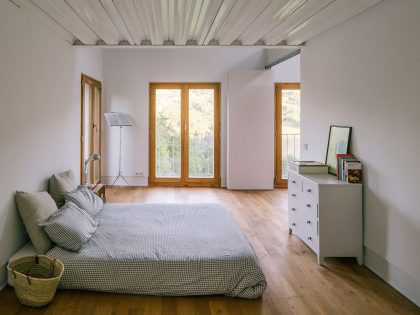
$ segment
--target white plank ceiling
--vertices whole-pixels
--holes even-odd
[[[48,23],[68,42],[75,45],[115,46],[120,45],[143,46],[235,46],[292,47],[297,46],[374,5],[382,0],[8,0],[19,7],[28,10]]]

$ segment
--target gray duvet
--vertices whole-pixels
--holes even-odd
[[[63,261],[65,268],[59,287],[65,289],[81,289],[112,292],[151,295],[170,295],[174,296],[222,294],[242,298],[256,298],[261,296],[266,287],[266,280],[251,246],[227,210],[219,204],[105,204],[102,211],[95,218],[99,223],[96,232],[80,253],[72,252],[57,246],[51,249],[47,254],[58,258]]]

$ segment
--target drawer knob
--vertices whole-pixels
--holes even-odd
[[[310,192],[311,192],[311,189],[308,189],[305,191]]]
[[[306,223],[309,224],[312,222],[309,220],[307,220]]]
[[[306,204],[306,207],[310,208],[312,206],[310,204]]]
[[[291,196],[294,197],[297,195],[293,193],[292,194]]]
[[[296,208],[291,208],[291,211],[296,211]]]
[[[307,236],[307,240],[311,240],[313,239],[309,236],[308,238]]]
[[[296,224],[294,223],[290,224],[293,226],[296,226]]]
[[[292,180],[292,183],[295,184],[297,182],[294,180]]]

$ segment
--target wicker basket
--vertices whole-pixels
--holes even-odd
[[[9,273],[10,273],[14,283],[15,292],[20,303],[30,306],[37,307],[43,306],[51,302],[55,293],[64,269],[63,263],[57,259],[43,255],[33,255],[31,256],[26,256],[15,260],[9,263],[7,268]]]

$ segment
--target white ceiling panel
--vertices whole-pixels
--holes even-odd
[[[298,0],[294,1],[282,0],[275,0],[270,3],[264,10],[246,30],[240,35],[240,39],[244,45],[253,45],[258,41],[265,35],[278,25],[288,17],[307,1],[308,0]]]
[[[63,39],[65,39],[68,43],[72,44],[78,39],[61,24],[50,16],[31,1],[19,0],[14,0],[14,4],[15,3],[21,8],[29,12],[41,20],[45,23],[52,29],[58,33]]]
[[[176,46],[197,45],[202,46],[215,45],[230,46],[241,45],[246,46],[283,47],[301,45],[308,40],[378,3],[383,0],[13,0],[24,9],[28,10],[48,23],[68,42],[87,45],[113,46],[118,45],[145,46]]]
[[[231,11],[225,20],[224,24],[217,34],[216,38],[221,45],[230,45],[234,41],[238,39],[243,31],[256,19],[272,0],[262,0],[258,1],[250,0],[237,0]]]
[[[146,39],[151,41],[153,45],[162,45],[163,41],[163,13],[161,5],[161,1],[139,0],[134,1],[139,20],[145,32]]]
[[[122,37],[121,40],[129,42],[130,45],[135,45],[133,38],[128,30],[124,20],[122,18],[112,0],[99,0],[102,5],[115,26],[118,30]]]
[[[92,30],[74,11],[64,0],[32,0],[33,3],[37,5],[40,9],[46,13],[52,18],[63,26],[67,30],[71,33],[80,41],[84,44],[91,45],[95,45],[99,38]]]
[[[110,45],[116,45],[119,41],[123,39],[110,18],[105,9],[102,5],[100,1],[94,0],[64,0],[88,26],[105,42]]]
[[[356,15],[382,0],[337,0],[332,3],[306,21],[301,24],[288,35],[287,43],[292,45],[304,42],[339,24],[355,15]]]
[[[275,45],[282,41],[286,39],[289,33],[303,22],[307,20],[319,12],[323,9],[330,4],[334,2],[334,0],[310,0],[312,1],[307,1],[295,11],[292,15],[288,16],[286,20],[281,23],[265,35],[263,38],[266,45]]]
[[[140,45],[142,41],[146,39],[145,33],[143,28],[139,20],[136,7],[133,0],[113,0],[117,10],[124,22],[136,45]]]

